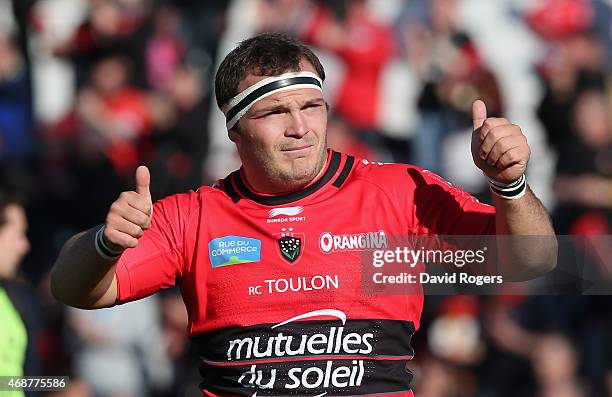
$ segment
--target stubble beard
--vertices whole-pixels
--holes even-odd
[[[317,157],[311,164],[307,158],[293,160],[291,165],[287,166],[279,160],[275,161],[263,148],[254,148],[253,152],[255,161],[260,165],[260,176],[266,180],[271,188],[270,193],[286,193],[298,190],[309,184],[319,173],[324,166],[326,160],[327,136],[323,144],[318,150]],[[284,146],[280,145],[273,150],[277,154],[276,158],[280,158],[283,147]]]

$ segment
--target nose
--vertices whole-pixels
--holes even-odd
[[[30,250],[31,249],[31,245],[27,237],[25,236],[24,236],[20,239],[19,244],[19,245],[22,255],[23,255],[27,254]]]
[[[285,131],[285,136],[291,137],[300,138],[306,134],[309,129],[303,114],[298,110],[290,112],[289,123]]]

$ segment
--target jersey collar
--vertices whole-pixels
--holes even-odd
[[[260,204],[269,206],[284,205],[304,198],[318,191],[329,183],[339,170],[343,157],[340,153],[330,149],[330,153],[325,171],[317,180],[301,190],[283,195],[261,195],[251,190],[247,185],[242,174],[239,170],[232,173],[223,180],[224,189],[230,196],[235,203],[243,197],[251,200]],[[342,178],[344,180],[352,167],[354,159],[350,156],[346,156],[351,158],[345,161],[343,169],[338,177],[333,184],[338,187],[337,182]]]

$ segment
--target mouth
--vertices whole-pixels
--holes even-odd
[[[281,152],[293,154],[294,153],[298,154],[299,153],[305,152],[312,148],[314,146],[312,145],[299,145],[301,146],[297,146],[289,148],[281,149]]]

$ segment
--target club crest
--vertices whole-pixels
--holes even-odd
[[[281,258],[288,263],[293,264],[301,257],[303,251],[304,239],[304,233],[298,233],[294,232],[292,227],[288,228],[283,228],[281,233],[276,234],[278,252]]]

